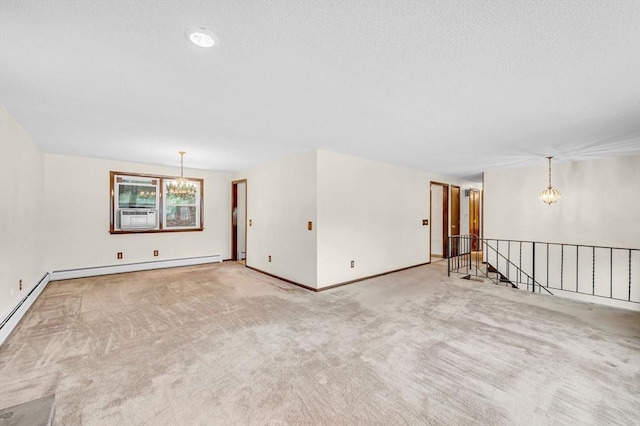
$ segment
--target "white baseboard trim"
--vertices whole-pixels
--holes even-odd
[[[0,324],[0,346],[6,340],[25,314],[41,293],[50,281],[50,273],[45,273],[35,286],[27,294],[8,314],[2,321]]]
[[[51,281],[70,279],[113,274],[175,267],[196,265],[210,263],[221,263],[223,260],[221,255],[206,256],[185,258],[168,260],[143,262],[118,265],[113,265],[54,271],[51,274]]]

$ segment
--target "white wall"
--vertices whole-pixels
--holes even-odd
[[[640,249],[640,156],[553,164],[553,184],[563,195],[557,204],[547,205],[538,200],[538,193],[547,186],[547,164],[536,167],[485,172],[485,237],[491,238]],[[614,251],[603,249],[578,248],[571,246],[536,244],[536,282],[555,288],[602,296],[589,301],[609,304],[608,297],[640,302],[640,252],[632,251],[629,265],[630,250]],[[507,255],[507,247],[503,243],[499,250],[527,273],[533,275],[533,250],[530,244],[512,246],[512,252]],[[639,305],[617,303],[616,305],[639,310]],[[574,298],[572,294],[552,290],[557,295]],[[495,251],[489,250],[490,261],[495,265]],[[629,271],[631,267],[631,284],[629,284]],[[507,265],[501,265],[503,274]],[[549,261],[547,266],[547,249]]]
[[[253,223],[247,229],[247,266],[314,288],[317,281],[316,270],[316,205],[316,169],[316,152],[311,152],[269,163],[237,175],[238,179],[247,178],[247,219]],[[314,223],[312,232],[307,229],[308,220]],[[267,260],[270,255],[273,261]]]
[[[40,207],[44,214],[44,229],[45,265],[51,270],[60,270],[192,257],[215,255],[222,255],[225,259],[230,257],[230,174],[199,170],[185,169],[185,176],[204,179],[204,232],[185,232],[109,235],[109,171],[115,171],[179,176],[179,168],[167,167],[117,161],[46,154],[44,158],[44,203]],[[123,260],[116,260],[116,252],[123,252]],[[159,257],[153,257],[153,250],[159,250]]]
[[[43,155],[27,133],[6,108],[0,104],[0,320],[4,319],[9,312],[37,283],[46,271],[43,265],[41,233],[42,229],[42,217],[47,207],[43,200]],[[19,291],[19,279],[23,279],[23,290]]]
[[[546,161],[535,167],[489,171],[485,173],[485,237],[492,238],[527,240],[636,248],[640,248],[640,156],[624,157],[556,164],[552,164],[552,183],[562,194],[561,201],[552,205],[547,205],[538,200],[538,194],[547,187],[548,173]]]
[[[391,165],[325,151],[316,151],[284,159],[235,175],[235,179],[248,179],[248,220],[252,222],[247,231],[247,266],[314,288],[321,288],[386,272],[429,262],[429,226],[422,226],[422,220],[429,218],[429,189],[431,180],[460,185],[462,190],[474,185],[467,182]],[[313,231],[307,230],[307,221],[314,221]],[[268,262],[268,255],[272,255],[272,263]],[[351,268],[352,259],[356,267]]]
[[[409,169],[324,151],[318,151],[318,288],[428,262],[429,258],[429,226],[422,226],[422,219],[429,218],[429,189],[430,177],[424,173]],[[351,260],[355,260],[355,268],[350,267]]]

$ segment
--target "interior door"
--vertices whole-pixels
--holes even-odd
[[[237,219],[238,197],[238,190],[237,183],[233,181],[232,186],[232,210],[231,214],[232,232],[232,248],[231,253],[233,262],[238,260],[237,254],[238,250],[238,223]]]
[[[449,185],[444,183],[435,182],[431,182],[430,189],[430,243],[430,257],[441,257],[446,258],[448,254],[449,218]]]
[[[480,191],[476,190],[470,190],[469,199],[469,227],[472,238],[472,251],[479,251],[479,243],[477,239],[472,237],[479,237],[480,235]]]
[[[232,209],[231,213],[232,235],[232,251],[231,256],[233,261],[246,261],[247,229],[246,223],[247,211],[247,181],[245,179],[232,182]]]
[[[452,185],[451,190],[451,224],[450,235],[453,237],[460,235],[460,187],[458,186]],[[459,238],[452,238],[451,246],[451,250],[450,252],[453,257],[459,255]]]

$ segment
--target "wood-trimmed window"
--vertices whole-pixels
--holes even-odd
[[[174,183],[179,177],[110,171],[110,234],[116,234],[203,231],[204,227],[203,219],[204,215],[204,179],[186,178],[195,188],[195,194],[176,195],[169,192],[168,185]]]

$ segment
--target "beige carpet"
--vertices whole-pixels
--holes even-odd
[[[51,283],[0,351],[0,408],[56,393],[55,425],[385,425],[408,424],[480,425],[586,425],[638,425],[640,394],[640,314],[445,277],[445,264],[424,266],[315,294],[242,267],[234,261],[225,263],[64,281]]]

